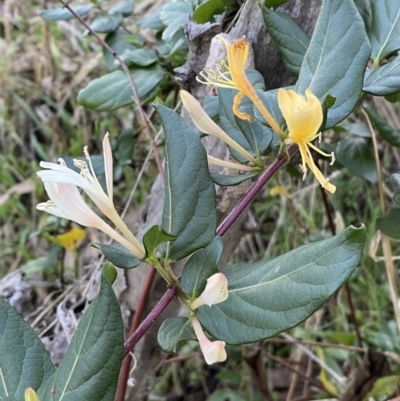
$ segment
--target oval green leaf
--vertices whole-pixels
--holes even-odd
[[[276,11],[272,11],[268,7],[262,6],[262,12],[265,24],[268,32],[274,41],[282,56],[284,64],[287,70],[294,75],[298,76],[302,63],[310,42],[310,38],[308,36],[297,24],[292,17],[287,14]]]
[[[123,357],[124,335],[122,318],[119,303],[107,278],[102,275],[100,292],[83,315],[80,321],[66,353],[58,369],[48,381],[39,389],[38,394],[41,401],[74,401],[78,400],[93,401],[113,401],[117,385],[119,373]]]
[[[23,400],[25,390],[28,386],[35,390],[38,389],[42,382],[50,378],[55,369],[45,348],[35,331],[24,320],[5,300],[0,299],[0,400]]]
[[[341,140],[336,147],[335,155],[338,161],[353,173],[367,180],[372,183],[377,183],[377,177],[375,159],[370,147],[364,139],[359,137],[354,137]]]
[[[161,325],[159,329],[157,339],[160,346],[165,352],[170,353],[175,352],[177,343],[182,340],[196,340],[196,338],[191,322],[188,318],[184,317],[167,318]]]
[[[328,239],[302,246],[268,262],[264,261],[248,264],[239,264],[223,269],[229,284],[229,295],[227,300],[211,307],[199,307],[198,317],[205,329],[216,338],[231,344],[253,343],[278,334],[299,324],[326,302],[333,293],[349,278],[356,268],[361,257],[365,239],[365,227],[357,228],[351,226],[338,235]]]
[[[171,260],[178,260],[209,244],[215,236],[216,224],[216,210],[215,189],[208,170],[208,165],[206,152],[197,133],[193,131],[177,113],[161,105],[154,105],[161,120],[165,136],[165,195],[162,225],[164,232],[177,237],[175,241],[167,243],[166,250],[166,257]]]
[[[370,55],[370,46],[363,21],[355,5],[353,0],[324,0],[321,9],[311,41],[302,63],[296,88],[297,92],[304,93],[308,87],[323,103],[328,93],[337,98],[336,102],[328,111],[326,129],[333,127],[349,115],[355,106],[359,98],[363,84],[363,78]]]
[[[90,82],[87,87],[81,90],[78,95],[78,103],[89,109],[99,111],[112,111],[127,105],[134,103],[133,92],[128,78],[124,71],[118,70],[103,76]],[[162,67],[158,65],[154,65],[145,69],[139,68],[134,68],[130,69],[133,78],[136,84],[140,98],[144,97],[157,87],[164,77],[164,71]]]
[[[70,20],[75,18],[73,14],[69,10],[65,8],[57,8],[55,9],[43,10],[40,14],[43,19],[55,21],[64,20]],[[90,11],[94,4],[88,4],[72,7],[71,5],[71,9],[79,16],[84,15]]]

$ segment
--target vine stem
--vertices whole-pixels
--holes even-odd
[[[149,266],[146,276],[145,281],[141,290],[138,302],[131,325],[129,334],[132,335],[136,331],[139,326],[143,316],[144,310],[146,306],[152,285],[154,281],[156,274],[156,270],[153,266]],[[120,373],[116,396],[115,401],[123,401],[125,397],[126,389],[127,385],[127,381],[129,377],[130,367],[132,358],[130,353],[128,353],[123,361]]]
[[[154,139],[152,135],[147,116],[143,109],[140,99],[137,87],[133,78],[126,64],[121,58],[93,29],[70,7],[68,3],[63,0],[59,0],[63,7],[67,9],[96,39],[101,46],[103,47],[119,62],[122,69],[125,73],[129,81],[133,94],[133,98],[137,105],[140,116],[141,122],[145,129],[147,135],[150,141],[156,162],[159,174],[163,177],[164,173],[159,155]]]
[[[291,145],[287,150],[287,156],[279,155],[268,167],[238,203],[217,229],[216,234],[218,236],[223,236],[246,208],[253,199],[257,196],[260,191],[278,170],[286,164],[289,158],[295,154],[298,150],[297,145]],[[130,335],[124,346],[124,356],[125,358],[137,343],[149,329],[154,322],[161,314],[167,306],[178,293],[179,290],[177,286],[171,286],[168,290],[141,324],[134,333]]]

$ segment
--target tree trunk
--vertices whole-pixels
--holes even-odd
[[[295,83],[295,78],[285,71],[280,54],[266,31],[258,1],[250,0],[244,5],[237,23],[228,36],[231,40],[245,36],[253,46],[255,68],[263,74],[268,89],[289,85]],[[178,83],[200,100],[207,94],[210,88],[197,82],[195,78],[206,65],[211,68],[220,61],[226,58],[223,44],[219,41],[213,41],[210,47],[210,40],[221,31],[220,24],[209,24],[199,25],[189,22],[186,31],[190,44],[190,51],[187,63],[176,70]],[[154,383],[156,367],[164,357],[157,343],[157,331],[164,318],[177,316],[180,304],[176,301],[170,304],[168,308],[139,343],[134,352],[138,364],[132,375],[136,383],[134,387],[127,389],[127,400],[143,401],[147,399]],[[320,8],[320,0],[294,0],[278,9],[290,14],[309,35],[312,31]],[[146,213],[142,220],[139,236],[155,224],[160,224],[161,220],[164,191],[162,181],[159,176],[152,188],[146,207]],[[125,309],[134,313],[141,288],[146,274],[147,266],[142,265],[127,272],[127,288],[122,297],[121,301]],[[218,213],[219,222],[223,219],[248,189],[249,184],[245,183],[237,187],[217,187]],[[243,234],[243,223],[248,219],[244,213],[224,237],[224,253],[221,262],[224,264],[237,246]],[[226,146],[214,137],[206,137],[204,143],[208,154],[221,158],[229,158]],[[166,291],[166,284],[157,276],[150,296],[146,313],[152,308]],[[183,268],[184,262],[178,262],[174,268],[178,271]],[[184,118],[189,122],[187,116],[183,113]]]

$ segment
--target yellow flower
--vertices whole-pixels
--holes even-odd
[[[250,46],[245,38],[238,39],[233,43],[231,43],[219,34],[216,38],[224,42],[227,52],[228,64],[222,63],[226,67],[226,71],[221,71],[220,67],[216,67],[216,73],[205,68],[200,74],[204,81],[198,78],[196,79],[202,83],[219,87],[224,88],[236,89],[240,92],[234,97],[233,111],[236,116],[247,121],[252,122],[252,117],[248,114],[239,111],[239,105],[244,96],[247,96],[255,105],[274,131],[279,135],[281,131],[279,126],[275,120],[266,108],[258,96],[256,91],[248,79],[245,72],[245,67],[247,60]]]
[[[337,188],[325,178],[314,162],[309,148],[313,149],[319,153],[327,157],[332,157],[331,165],[334,161],[334,157],[333,153],[330,155],[322,151],[311,143],[320,136],[319,129],[323,121],[323,114],[322,107],[317,97],[313,94],[311,90],[307,88],[305,97],[292,90],[286,90],[281,87],[278,91],[278,104],[281,111],[286,122],[288,131],[288,137],[284,142],[288,144],[297,144],[301,153],[302,163],[300,166],[304,174],[304,178],[308,167],[316,177],[321,186],[333,194]]]

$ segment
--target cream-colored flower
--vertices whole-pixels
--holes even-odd
[[[225,342],[217,340],[215,341],[210,341],[205,335],[200,323],[196,317],[192,317],[191,319],[194,330],[199,342],[200,348],[203,354],[206,363],[210,365],[214,363],[226,361],[227,355],[225,348]]]
[[[113,202],[113,169],[111,149],[107,133],[103,141],[103,148],[107,194],[103,190],[94,172],[89,155],[85,147],[84,151],[89,164],[80,160],[74,160],[74,164],[81,170],[81,175],[67,167],[63,160],[59,159],[60,164],[41,162],[40,166],[46,169],[36,173],[43,182],[50,201],[38,204],[36,209],[64,218],[74,221],[84,226],[96,228],[104,232],[131,251],[141,259],[145,254],[144,246],[136,238],[128,228],[116,211]],[[82,189],[92,200],[95,204],[121,231],[123,236],[116,232],[87,205],[79,192],[78,187]]]
[[[256,164],[256,159],[239,144],[235,141],[222,130],[207,114],[203,109],[200,104],[191,94],[184,90],[180,90],[180,95],[182,102],[185,108],[188,112],[192,120],[195,125],[200,131],[218,138],[223,141],[234,149],[249,161],[254,164]]]
[[[207,305],[209,306],[223,302],[228,298],[228,282],[226,276],[222,273],[216,273],[208,278],[206,286],[204,290],[200,296],[191,303],[190,307],[194,310],[203,305]]]
[[[286,122],[288,130],[288,138],[284,141],[288,144],[297,144],[301,153],[302,161],[301,168],[304,174],[304,179],[308,167],[316,177],[321,186],[333,194],[337,188],[325,178],[314,162],[309,148],[313,149],[324,156],[328,157],[332,157],[332,164],[334,161],[334,154],[329,155],[318,148],[311,142],[320,136],[319,130],[323,121],[323,110],[318,98],[314,95],[310,89],[306,90],[305,97],[297,93],[293,90],[286,90],[281,87],[278,91],[278,104],[281,111]]]

